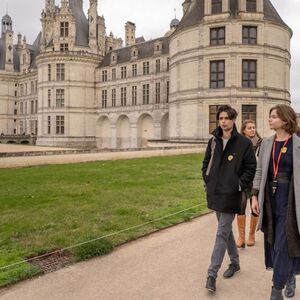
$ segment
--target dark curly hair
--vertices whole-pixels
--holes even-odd
[[[218,108],[217,116],[217,120],[219,120],[219,117],[222,112],[226,112],[227,113],[230,120],[235,120],[237,118],[238,114],[236,110],[229,105],[223,105]]]

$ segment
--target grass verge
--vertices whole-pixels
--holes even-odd
[[[199,154],[165,157],[59,165],[40,166],[1,170],[0,177],[0,209],[1,213],[0,224],[0,268],[14,263],[36,254],[50,252],[54,249],[60,249],[77,244],[151,221],[182,210],[199,205],[198,207],[156,222],[115,235],[72,249],[76,261],[87,259],[91,257],[108,253],[117,245],[154,231],[192,218],[207,212],[201,172],[201,162],[203,157]],[[31,277],[42,272],[39,268],[26,263],[9,269],[0,271],[0,287]]]

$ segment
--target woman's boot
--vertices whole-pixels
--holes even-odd
[[[251,219],[250,226],[249,237],[247,242],[247,246],[249,246],[250,247],[255,245],[255,233],[258,220],[258,217],[251,214]]]
[[[244,215],[238,215],[237,218],[238,230],[239,236],[237,241],[236,242],[236,246],[239,248],[245,248],[245,230],[246,216]]]
[[[272,287],[271,296],[270,300],[284,300],[282,293],[282,290],[279,290],[274,287]]]
[[[291,298],[295,296],[296,282],[296,277],[293,275],[289,277],[287,282],[286,285],[284,292],[284,294],[287,298]]]

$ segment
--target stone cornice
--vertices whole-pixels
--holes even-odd
[[[189,59],[193,57],[198,59],[199,58],[217,55],[239,55],[243,54],[256,55],[268,55],[282,58],[286,58],[285,57],[277,55],[270,53],[266,53],[265,50],[268,49],[279,51],[284,53],[288,55],[289,59],[291,58],[290,52],[286,49],[279,47],[266,44],[261,44],[248,46],[248,45],[232,43],[233,44],[227,44],[223,46],[205,46],[195,47],[187,50],[179,51],[174,55],[170,57],[171,61],[170,66],[173,65],[172,61],[178,57],[183,56],[185,57],[182,61],[185,59]],[[213,53],[212,50],[219,50],[221,49],[228,50],[226,51]],[[187,57],[187,53],[192,53],[195,51],[197,55]],[[203,51],[202,52],[207,51],[206,53],[199,56],[199,50]],[[238,49],[236,48],[240,47],[239,51],[232,51],[232,48]],[[241,48],[249,49],[249,51],[241,51]],[[206,50],[211,50],[211,53],[207,53],[208,51]],[[252,51],[256,49],[256,52]]]
[[[68,61],[77,62],[83,62],[88,63],[95,64],[99,65],[102,60],[103,57],[100,55],[90,53],[81,51],[72,51],[64,52],[56,51],[54,52],[44,52],[38,55],[37,58],[37,64],[47,63],[52,62],[70,62]]]

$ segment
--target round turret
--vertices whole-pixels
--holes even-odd
[[[7,13],[4,17],[3,15],[2,22],[2,34],[6,32],[8,30],[12,30],[12,20],[11,18]]]
[[[179,23],[179,20],[176,18],[175,18],[171,21],[170,26],[171,30],[172,29],[177,27]]]

